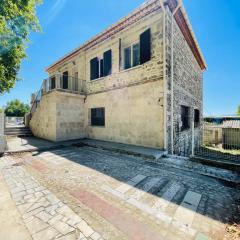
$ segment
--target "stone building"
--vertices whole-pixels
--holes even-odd
[[[44,81],[38,97],[33,102],[30,125],[33,134],[39,137],[55,141],[84,138],[90,138],[169,150],[169,152],[178,153],[191,149],[193,127],[196,139],[200,133],[202,110],[202,87],[203,71],[207,68],[183,6],[179,0],[149,0],[115,24],[88,41],[47,68],[49,79]]]

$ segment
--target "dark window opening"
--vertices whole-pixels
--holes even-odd
[[[148,29],[140,35],[140,64],[143,64],[151,59],[151,29]]]
[[[197,127],[199,126],[200,122],[200,111],[198,109],[194,109],[194,126]]]
[[[56,78],[54,77],[51,78],[50,88],[51,90],[56,88]]]
[[[105,126],[105,108],[95,108],[91,109],[91,125],[94,126]]]
[[[68,71],[67,71],[63,73],[63,79],[62,77],[63,81],[62,80],[63,87],[61,88],[65,89],[68,89]]]
[[[181,106],[181,119],[182,125],[181,130],[183,130],[181,131],[186,130],[190,128],[190,108],[186,106]]]

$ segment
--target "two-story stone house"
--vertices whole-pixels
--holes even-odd
[[[200,134],[199,127],[201,123],[202,109],[202,85],[203,75],[206,65],[200,50],[183,6],[179,0],[151,0],[146,2],[127,16],[118,22],[48,67],[49,79],[45,80],[41,89],[41,100],[37,99],[33,105],[30,124],[33,135],[54,141],[85,138],[90,138],[169,150],[171,152],[180,152],[191,148],[191,138],[193,129]]]

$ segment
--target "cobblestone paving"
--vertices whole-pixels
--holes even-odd
[[[23,220],[27,227],[31,235],[34,240],[48,240],[52,239],[67,240],[84,240],[88,239],[95,240],[103,240],[100,235],[96,232],[79,216],[75,213],[65,204],[57,198],[57,197],[44,187],[39,184],[23,167],[13,163],[9,158],[6,157],[1,159],[2,171],[4,178],[10,190],[12,197],[16,204],[17,208],[22,216]]]
[[[18,176],[15,172],[15,168],[33,176],[44,186],[56,194],[62,202],[69,206],[86,222],[106,239],[114,239],[155,240],[159,239],[164,240],[225,240],[225,228],[234,218],[238,213],[238,201],[240,197],[240,191],[236,188],[228,186],[219,180],[168,166],[150,163],[141,158],[126,155],[89,147],[74,148],[71,147],[57,150],[40,153],[36,153],[35,156],[25,155],[16,158],[22,166],[5,168],[3,173],[9,175],[9,171]],[[20,182],[17,177],[16,182]],[[11,178],[8,176],[7,181]]]

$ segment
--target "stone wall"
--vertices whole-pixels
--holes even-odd
[[[192,145],[192,123],[194,120],[194,109],[200,109],[200,119],[202,119],[203,106],[202,97],[203,74],[201,69],[176,22],[174,18],[173,39],[173,69],[174,79],[173,94],[174,98],[173,109],[173,121],[174,137],[173,142],[175,154],[188,155],[191,153]],[[171,14],[169,9],[167,7],[167,32],[166,30],[167,38],[167,54],[166,63],[167,67],[168,95],[167,99],[168,99],[167,115],[168,149],[171,150],[171,36]],[[190,107],[190,119],[191,127],[187,130],[181,131],[181,105]],[[201,134],[201,123],[198,128],[194,128],[195,142],[199,142]]]
[[[4,113],[2,112],[0,112],[0,157],[3,152],[4,154],[4,152],[6,148],[6,139],[4,135],[4,128],[5,124],[4,121],[5,121],[4,117]]]
[[[163,80],[156,81],[129,87],[123,88],[88,96],[86,102],[86,107],[89,112],[91,108],[104,107],[105,109],[105,127],[99,127],[91,126],[90,123],[89,115],[86,111],[85,119],[88,119],[87,132],[89,138],[99,139],[136,145],[159,148],[163,148],[163,109],[162,102],[158,100],[162,97]]]
[[[47,94],[43,95],[41,102],[33,116],[30,122],[30,127],[34,135],[41,138],[50,140],[55,141],[61,141],[66,140],[83,138],[85,136],[84,121],[84,96],[75,94],[68,93],[57,91],[52,91]]]

